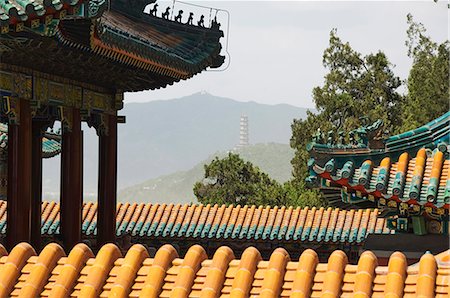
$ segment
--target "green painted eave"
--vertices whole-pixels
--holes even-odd
[[[422,148],[428,148],[432,150],[438,148],[442,151],[447,151],[446,147],[450,144],[450,111],[440,117],[416,129],[390,137],[384,140],[385,147],[381,149],[372,149],[368,147],[345,147],[325,144],[309,143],[307,147],[311,157],[311,166],[315,164],[323,167],[333,159],[336,168],[342,168],[347,162],[351,161],[357,166],[361,166],[365,160],[371,160],[375,163],[379,163],[384,157],[389,157],[394,160],[398,159],[401,154],[406,152],[413,156]]]
[[[60,12],[64,11],[81,3],[84,0],[73,0],[69,1],[53,0],[0,0],[0,25],[2,26],[13,25],[22,22],[29,21],[50,15],[58,18]]]

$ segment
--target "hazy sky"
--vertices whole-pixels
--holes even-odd
[[[192,78],[158,90],[126,94],[126,102],[139,102],[180,97],[204,90],[215,95],[227,97],[243,101],[253,101],[270,104],[286,103],[303,107],[313,107],[311,92],[312,88],[322,83],[325,70],[322,65],[323,50],[328,46],[329,31],[333,28],[338,28],[338,34],[343,41],[348,41],[354,49],[364,54],[381,50],[385,52],[392,63],[396,65],[393,71],[403,79],[406,78],[412,61],[407,57],[405,44],[406,34],[406,16],[410,11],[416,20],[423,23],[434,40],[441,42],[448,38],[449,24],[449,13],[446,0],[435,3],[431,0],[424,1],[379,1],[375,2],[347,1],[226,1],[188,1],[193,3],[225,9],[230,12],[229,40],[228,52],[232,55],[229,68],[222,72],[206,71]],[[225,14],[221,13],[217,16],[222,25],[222,29],[227,30]],[[175,9],[179,8],[185,11],[196,11],[196,18],[201,12],[176,4]],[[161,9],[170,4],[159,1]],[[222,44],[226,43],[223,37]]]

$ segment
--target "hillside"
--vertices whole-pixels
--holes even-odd
[[[196,201],[195,197],[192,191],[193,184],[203,178],[204,172],[203,165],[210,162],[215,156],[224,157],[228,153],[224,151],[211,156],[206,160],[196,165],[188,171],[182,171],[153,179],[151,179],[139,184],[125,189],[120,192],[118,197],[120,201],[133,202],[167,202],[187,203]],[[280,182],[284,182],[290,179],[291,175],[291,166],[290,162],[294,154],[292,149],[287,144],[268,143],[270,144],[261,144],[253,145],[240,149],[236,151],[244,160],[248,160],[275,179]]]
[[[276,105],[259,104],[254,102],[242,102],[205,93],[197,93],[186,97],[169,100],[158,100],[141,103],[126,103],[124,109],[118,113],[126,116],[126,124],[119,124],[118,139],[119,144],[118,159],[118,190],[147,180],[177,172],[189,170],[215,152],[225,151],[235,147],[239,141],[239,121],[242,114],[248,115],[250,135],[250,144],[275,142],[288,145],[291,133],[290,126],[294,118],[305,118],[306,109],[284,104]],[[85,197],[95,198],[97,190],[98,140],[94,129],[83,125],[84,135],[84,182]],[[49,199],[52,191],[52,198],[57,199],[59,191],[59,172],[60,162],[59,157],[44,161],[44,192]]]

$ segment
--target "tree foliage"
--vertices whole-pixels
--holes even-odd
[[[205,180],[198,182],[194,185],[194,193],[201,203],[235,204],[248,205],[254,204],[258,205],[262,204],[275,205],[279,205],[284,203],[282,192],[282,186],[277,182],[261,171],[251,163],[247,162],[240,158],[238,154],[229,153],[226,158],[220,159],[217,157],[209,164],[205,165]]]
[[[322,131],[335,130],[342,130],[348,132],[366,123],[372,123],[380,118],[384,121],[386,134],[395,134],[416,128],[442,115],[449,110],[449,41],[439,44],[433,41],[426,34],[424,25],[415,21],[410,14],[406,17],[408,25],[406,46],[408,56],[412,59],[413,64],[406,82],[407,91],[405,95],[400,94],[398,90],[403,84],[402,80],[394,74],[392,65],[382,51],[364,56],[352,48],[348,42],[344,43],[337,35],[336,29],[330,32],[329,46],[323,53],[323,64],[327,71],[324,80],[324,85],[313,88],[313,99],[316,105],[317,113],[309,113],[305,120],[294,120],[292,127],[291,147],[295,149],[295,156],[292,161],[294,178],[298,183],[304,180],[307,174],[307,161],[309,157],[305,148],[306,144],[312,140],[312,136],[319,127]]]
[[[291,163],[293,167],[293,175],[296,185],[302,186],[307,176],[308,172],[307,162],[309,158],[309,154],[306,149],[307,143],[311,141],[313,135],[319,127],[324,131],[332,129],[331,123],[327,121],[323,114],[315,114],[309,111],[305,120],[295,118],[291,126],[292,132],[290,143],[291,147],[295,150],[295,153]]]
[[[286,182],[283,186],[283,193],[285,197],[285,205],[289,206],[308,207],[316,206],[317,207],[327,207],[327,203],[322,197],[318,190],[308,189],[305,185],[305,181],[298,182],[293,180]]]
[[[407,86],[408,92],[406,96],[406,102],[402,114],[403,121],[402,125],[398,127],[397,132],[400,132],[416,128],[440,116],[449,110],[450,95],[449,90],[449,58],[450,48],[448,40],[440,44],[433,41],[426,34],[426,30],[423,24],[415,22],[411,14],[408,14],[407,19],[408,24],[406,45],[408,50],[408,56],[414,61],[407,80]]]
[[[319,194],[313,190],[306,190],[303,185],[298,185],[291,181],[287,182],[283,185],[272,179],[265,173],[261,172],[258,167],[255,167],[252,163],[244,161],[238,154],[229,153],[227,157],[220,159],[217,156],[211,163],[204,166],[205,170],[204,180],[197,182],[194,186],[194,193],[200,202],[206,204],[210,203],[215,204],[266,205],[288,205],[305,207],[306,206],[323,206],[324,202],[320,198]]]
[[[323,65],[327,71],[323,85],[315,87],[312,92],[313,99],[317,109],[316,113],[309,112],[305,120],[296,119],[291,126],[292,130],[291,147],[296,150],[292,162],[294,179],[282,185],[271,179],[250,163],[242,160],[238,155],[232,154],[221,160],[217,158],[210,164],[205,166],[205,180],[194,185],[194,192],[200,202],[205,203],[289,205],[302,206],[326,206],[316,191],[306,189],[304,181],[308,173],[307,163],[309,156],[305,146],[312,140],[313,135],[319,127],[322,131],[343,131],[347,132],[382,118],[387,134],[400,133],[420,126],[444,114],[449,108],[449,41],[439,44],[432,41],[423,25],[414,21],[410,14],[407,18],[408,25],[406,46],[408,50],[407,54],[414,61],[406,82],[407,94],[403,96],[399,91],[403,81],[393,73],[394,66],[382,51],[364,55],[353,49],[348,42],[344,42],[339,38],[335,29],[330,32],[329,46],[323,53]]]
[[[403,97],[397,91],[401,84],[401,79],[393,74],[393,66],[383,52],[379,51],[377,53],[364,56],[352,48],[348,42],[344,43],[337,35],[337,30],[330,31],[329,46],[323,53],[323,65],[328,71],[324,79],[324,85],[313,88],[313,99],[320,114],[337,130],[349,131],[358,127],[362,124],[360,119],[363,115],[370,121],[375,121],[381,117],[389,130],[393,123],[397,123],[401,120],[399,112]]]
[[[295,149],[295,156],[292,161],[294,177],[298,184],[305,180],[307,173],[307,161],[309,156],[305,148],[307,143],[312,140],[312,136],[319,127],[323,131],[333,130],[337,131],[342,130],[347,132],[357,128],[366,123],[373,122],[381,118],[384,122],[388,131],[392,132],[396,124],[401,123],[401,109],[403,98],[397,89],[402,85],[399,77],[395,76],[392,70],[393,66],[384,53],[380,51],[374,54],[363,55],[352,48],[348,42],[344,43],[337,35],[337,30],[330,31],[329,46],[323,53],[323,65],[328,71],[324,78],[324,85],[313,88],[313,99],[316,105],[317,113],[309,113],[305,120],[294,120],[292,127],[291,147]]]

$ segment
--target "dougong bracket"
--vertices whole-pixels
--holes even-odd
[[[109,122],[108,120],[109,114],[105,114],[101,113],[103,114],[93,114],[89,117],[88,122],[89,127],[94,127],[96,130],[98,136],[105,136],[109,135]]]
[[[20,101],[17,97],[7,96],[3,96],[1,99],[1,105],[2,113],[8,118],[8,122],[11,124],[20,124]]]
[[[123,109],[123,106],[124,96],[123,92],[117,92],[115,95],[115,110],[119,110]]]

